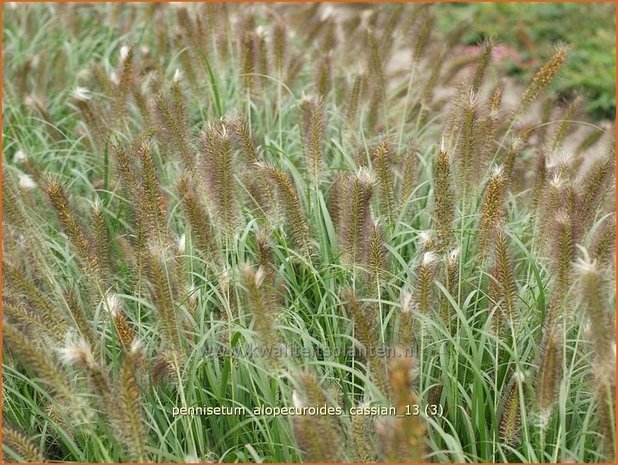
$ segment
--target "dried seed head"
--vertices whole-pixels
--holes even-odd
[[[215,123],[207,123],[202,133],[201,142],[202,170],[213,207],[217,214],[220,224],[230,233],[234,230],[238,217],[238,208],[236,172],[231,144],[230,134],[222,120]]]
[[[519,115],[524,112],[549,84],[566,61],[568,49],[567,45],[560,44],[556,48],[554,53],[548,62],[541,67],[533,77],[531,82],[524,92],[522,96],[518,107],[514,113],[512,118],[513,120]]]
[[[389,374],[390,398],[398,416],[384,418],[378,427],[378,435],[380,439],[380,445],[386,461],[393,462],[410,462],[419,463],[426,461],[426,427],[421,415],[406,415],[407,406],[418,404],[419,400],[412,389],[412,383],[414,375],[414,362],[412,358],[403,354],[399,354],[391,359],[388,370]]]
[[[500,422],[499,424],[500,438],[505,444],[513,446],[517,445],[521,439],[520,435],[521,425],[521,406],[519,392],[519,387],[522,382],[521,377],[516,374],[512,377],[505,390],[503,396],[499,410],[500,412]]]
[[[616,230],[615,215],[611,215],[603,221],[593,237],[591,242],[590,249],[592,258],[596,259],[601,264],[608,265],[613,262],[612,258],[615,248]]]
[[[538,373],[536,390],[541,426],[543,428],[547,427],[551,414],[554,405],[557,400],[559,387],[562,377],[562,338],[560,330],[550,329],[548,334],[546,334],[545,339],[541,345],[541,360]]]
[[[486,73],[487,68],[491,60],[491,55],[495,42],[493,38],[486,38],[483,47],[472,82],[472,92],[478,92],[483,82],[484,77]]]
[[[447,249],[454,240],[453,221],[454,223],[454,201],[451,174],[451,166],[447,151],[441,150],[438,155],[436,162],[435,181],[435,199],[434,212],[438,243],[437,246],[440,251]]]
[[[297,415],[292,418],[294,435],[302,451],[306,462],[338,462],[343,459],[341,449],[343,443],[337,425],[332,416],[324,415]],[[328,399],[314,376],[310,373],[302,372],[299,376],[299,383],[302,388],[302,396],[297,394],[293,402],[301,406],[327,405]]]
[[[13,428],[6,424],[3,424],[3,444],[11,449],[14,453],[18,455],[19,459],[23,460],[27,462],[42,463],[47,461],[45,457],[39,448],[34,439],[27,436],[18,430]],[[12,458],[10,456],[4,460]]]
[[[424,253],[417,269],[415,293],[415,303],[417,310],[423,314],[428,315],[432,309],[434,278],[438,256],[435,252],[429,251]]]
[[[265,163],[260,162],[255,164],[267,177],[274,182],[281,202],[291,228],[295,242],[301,249],[303,254],[308,257],[313,256],[313,248],[311,242],[311,232],[303,209],[295,187],[288,173]]]
[[[301,101],[300,105],[302,112],[302,122],[301,127],[304,150],[308,173],[310,174],[311,179],[317,182],[321,174],[323,162],[323,145],[324,133],[326,125],[326,116],[325,111],[321,97],[311,97],[304,95]]]
[[[372,161],[376,171],[380,193],[380,201],[383,213],[385,214],[389,224],[394,223],[394,185],[392,167],[393,147],[389,140],[384,138],[374,148],[371,153]]]
[[[373,195],[373,187],[374,181],[369,171],[365,168],[360,168],[356,175],[349,180],[347,188],[347,200],[343,214],[341,241],[345,259],[349,264],[363,263],[365,260],[370,231],[371,223],[370,201]]]
[[[486,258],[489,251],[490,244],[494,242],[496,233],[504,218],[505,177],[503,167],[496,167],[493,171],[486,188],[483,201],[481,217],[479,228],[479,252],[482,258]]]
[[[273,52],[275,69],[281,74],[284,68],[286,59],[287,39],[287,29],[284,22],[278,19],[273,26]]]

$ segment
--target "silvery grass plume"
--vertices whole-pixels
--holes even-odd
[[[507,185],[507,189],[511,189],[514,181],[515,164],[525,146],[525,144],[521,138],[514,136],[507,142],[507,150],[503,158],[504,174],[506,178]]]
[[[2,194],[4,199],[3,212],[3,218],[6,223],[10,223],[14,228],[24,229],[31,225],[32,221],[26,212],[24,202],[15,179],[13,176],[9,175],[7,170],[4,170],[2,176]]]
[[[261,84],[261,91],[264,91],[268,83],[269,82],[262,77],[271,75],[270,70],[269,53],[267,43],[265,30],[263,26],[258,26],[256,29],[256,51],[257,71],[261,76],[260,82]]]
[[[255,77],[254,75],[256,67],[256,34],[252,31],[245,31],[242,42],[241,78],[241,81],[247,95],[253,94],[255,90]]]
[[[277,294],[277,286],[279,277],[277,274],[277,270],[272,242],[270,238],[270,231],[266,229],[259,229],[255,236],[255,247],[258,258],[257,263],[264,271],[264,276],[263,280],[265,285],[264,287],[272,294],[271,297],[275,303],[281,298],[275,294]],[[278,284],[282,285],[280,280]],[[282,288],[278,290],[284,290],[283,286]]]
[[[118,80],[116,88],[114,105],[115,113],[119,120],[124,120],[127,116],[127,101],[132,88],[135,86],[135,78],[134,63],[135,59],[133,47],[125,44],[120,47],[118,67],[116,73]]]
[[[574,151],[574,156],[577,158],[581,157],[581,156],[595,145],[602,137],[604,132],[595,127],[590,129],[585,137],[579,142]]]
[[[380,53],[378,42],[374,33],[371,29],[367,29],[366,36],[368,55],[367,59],[368,75],[370,78],[368,82],[372,90],[372,94],[376,96],[380,106],[383,104],[386,94],[386,87],[384,75],[382,57]]]
[[[435,21],[435,14],[430,10],[424,10],[419,17],[419,23],[417,26],[412,58],[413,63],[419,63],[424,56],[429,44]]]
[[[568,217],[574,215],[575,201],[575,190],[573,185],[563,173],[558,170],[550,168],[548,172],[548,177],[542,189],[541,193],[539,215],[537,222],[538,240],[541,247],[546,250],[550,250],[554,223],[545,219],[555,217],[560,210]]]
[[[105,125],[105,113],[100,103],[93,99],[93,94],[88,88],[79,86],[74,89],[72,94],[73,100],[73,105],[78,109],[89,132],[91,137],[93,148],[100,150],[103,148],[108,129]]]
[[[544,151],[539,149],[536,154],[534,163],[535,169],[535,173],[534,182],[532,190],[531,208],[533,212],[538,213],[542,204],[544,191],[548,183],[549,178],[546,155]]]
[[[161,186],[160,176],[153,151],[153,147],[149,139],[139,140],[136,150],[141,167],[141,182],[139,186],[139,210],[138,212],[140,225],[143,229],[143,238],[144,242],[150,241],[162,244],[166,243],[169,239],[169,231],[166,224],[167,216],[167,200],[166,195]]]
[[[343,441],[339,433],[337,424],[334,416],[326,415],[297,415],[292,418],[294,435],[300,447],[306,462],[339,462],[343,460]],[[329,404],[329,401],[314,375],[307,372],[301,372],[298,377],[301,392],[294,391],[292,400],[295,408],[310,407],[317,407]]]
[[[380,54],[387,60],[390,58],[391,51],[395,43],[394,37],[398,26],[400,25],[402,19],[404,7],[402,4],[397,4],[392,8],[387,17],[382,28],[382,32],[379,39]]]
[[[512,104],[491,38],[467,56],[452,56],[471,25],[463,22],[439,42],[438,7],[395,5],[345,13],[330,5],[248,6],[213,3],[199,6],[116,6],[101,12],[97,6],[19,7],[7,23],[7,121],[16,139],[5,146],[3,267],[5,450],[9,459],[123,461],[254,459],[258,461],[453,461],[533,459],[612,460],[615,372],[610,289],[604,283],[614,275],[613,152],[602,152],[608,129],[578,121],[578,97],[562,105],[555,95],[539,102],[567,55],[560,50],[541,68],[519,101]],[[232,415],[172,418],[163,411],[179,399],[185,405],[233,400],[251,406],[291,394],[295,407],[338,401],[341,408],[391,402],[401,415],[407,405],[445,403],[442,417],[396,416],[380,422],[370,415],[308,416],[266,419],[268,428],[256,428]],[[272,355],[308,344],[327,351],[357,349],[356,354],[276,360],[275,364],[315,365],[315,376],[219,354],[202,364],[201,348],[240,349],[253,341]],[[191,440],[194,422],[227,432],[220,441]],[[579,299],[590,329],[580,330],[575,305]],[[590,257],[574,264],[578,245],[586,245]],[[486,422],[473,432],[464,422],[481,416]],[[104,46],[90,65],[89,45]],[[563,417],[582,428],[564,433]],[[528,367],[536,382],[528,385],[520,371]],[[405,351],[390,359],[380,354],[393,348]],[[421,353],[418,378],[413,372],[415,352]],[[530,429],[531,410],[544,421]],[[471,391],[469,407],[453,408]],[[67,41],[45,40],[59,32]],[[494,335],[485,333],[494,314]],[[317,96],[295,101],[305,91]],[[409,66],[397,66],[407,53]],[[443,134],[446,142],[431,146]]]
[[[347,184],[350,178],[349,173],[341,171],[337,171],[333,173],[332,178],[329,196],[329,202],[328,206],[330,217],[336,232],[341,235],[341,229],[343,224],[343,220],[345,212],[345,203],[347,187]]]
[[[197,87],[197,74],[194,66],[195,60],[190,45],[181,32],[177,30],[173,34],[173,42],[176,48],[181,51],[179,54],[179,59],[182,71],[191,88],[196,89]]]

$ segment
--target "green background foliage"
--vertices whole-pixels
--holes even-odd
[[[616,47],[615,3],[525,3],[491,3],[460,3],[436,5],[438,22],[443,30],[449,30],[462,21],[469,21],[470,27],[462,38],[464,43],[476,44],[486,35],[496,37],[498,41],[514,47],[520,54],[524,62],[533,61],[533,65],[523,68],[512,63],[506,63],[513,74],[521,75],[522,81],[528,79],[538,63],[539,56],[546,56],[551,52],[550,47],[557,42],[567,42],[571,47],[568,66],[552,86],[560,96],[569,97],[576,92],[586,96],[588,111],[598,119],[613,119],[615,115]]]

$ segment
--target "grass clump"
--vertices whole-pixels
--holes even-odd
[[[592,123],[573,119],[584,102],[578,98],[556,112],[541,105],[555,76],[570,66],[566,46],[546,55],[528,87],[512,101],[501,97],[506,86],[491,57],[498,41],[487,40],[478,56],[460,58],[451,52],[457,35],[442,38],[435,26],[440,14],[433,5],[385,5],[361,13],[351,7],[320,5],[207,5],[79,4],[29,4],[7,9],[4,16],[3,226],[3,448],[9,460],[73,462],[295,462],[380,461],[401,462],[612,461],[615,372],[611,277],[614,272],[613,138]],[[571,129],[586,126],[585,140],[573,140]],[[292,414],[265,414],[276,407]],[[552,124],[557,113],[570,121]]]

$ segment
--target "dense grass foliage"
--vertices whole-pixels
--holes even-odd
[[[615,433],[614,237],[614,131],[598,127],[582,116],[582,99],[558,103],[547,85],[569,66],[569,45],[553,44],[523,91],[515,96],[492,63],[494,40],[489,39],[467,56],[452,56],[462,28],[443,38],[435,28],[437,11],[430,5],[385,5],[367,12],[327,5],[260,5],[35,4],[5,9],[3,28],[3,449],[7,459],[33,461],[281,462],[322,461],[595,462],[613,460]],[[268,407],[293,409],[294,415],[270,415]],[[180,414],[193,407],[216,409],[202,415]],[[317,415],[305,409],[322,406],[330,412]]]

